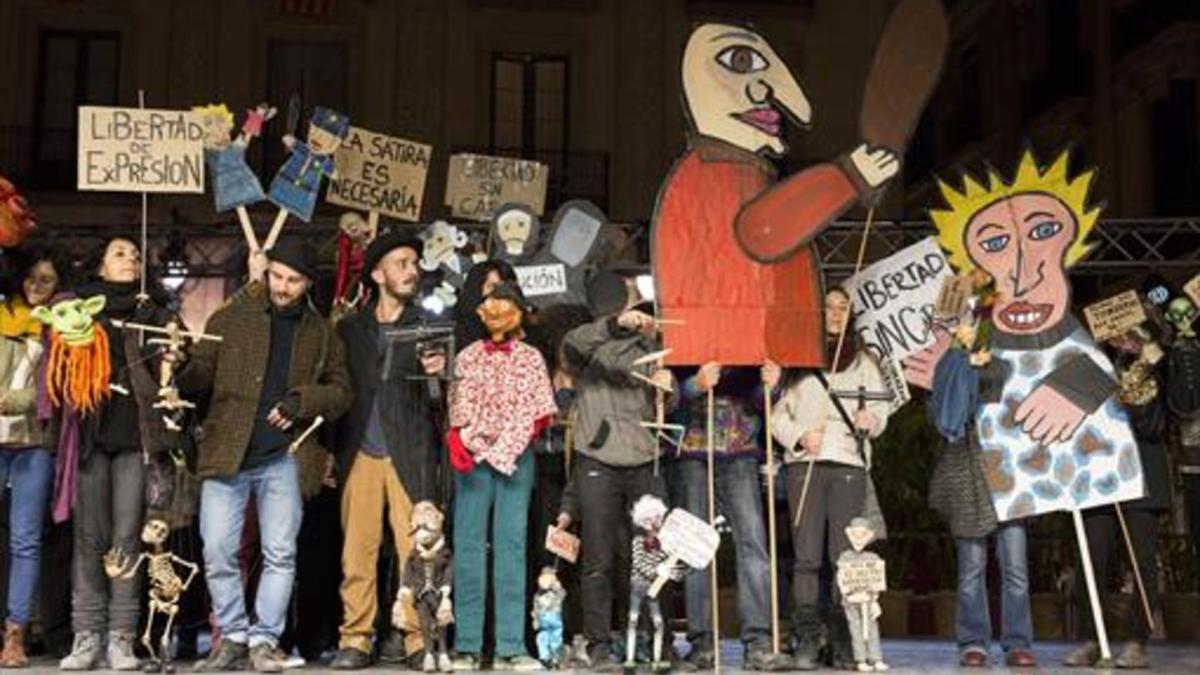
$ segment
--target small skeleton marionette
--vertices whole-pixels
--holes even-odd
[[[549,668],[557,668],[562,666],[566,659],[563,641],[563,620],[562,613],[566,592],[558,578],[556,570],[551,565],[542,568],[537,579],[538,590],[534,596],[531,614],[533,627],[536,632],[536,640],[539,660]]]
[[[152,519],[144,525],[141,536],[142,541],[151,547],[151,552],[142,552],[136,559],[130,560],[125,552],[115,548],[111,549],[104,557],[105,572],[110,578],[127,580],[133,578],[144,562],[147,567],[149,586],[148,618],[141,641],[151,655],[152,662],[146,666],[148,671],[174,672],[170,661],[169,644],[173,622],[179,610],[178,604],[181,596],[187,590],[199,571],[198,565],[183,559],[163,548],[171,529],[164,520]],[[165,623],[160,637],[158,651],[154,647],[151,637],[158,615],[165,615]],[[186,578],[181,578],[177,568],[187,570]]]
[[[643,600],[648,606],[653,627],[653,657],[652,670],[665,673],[670,667],[669,661],[665,661],[662,656],[665,627],[660,604],[652,588],[660,577],[675,581],[682,580],[687,569],[685,565],[676,562],[662,547],[658,536],[667,515],[667,507],[662,500],[652,495],[643,495],[634,505],[631,514],[633,524],[637,532],[631,541],[632,557],[629,611],[626,633],[626,658],[624,667],[627,672],[636,671],[636,653],[637,629]]]
[[[422,668],[424,672],[451,672],[452,665],[447,646],[446,629],[454,619],[451,599],[452,579],[452,557],[447,549],[443,530],[444,516],[433,502],[423,500],[414,507],[412,516],[414,547],[405,564],[402,579],[402,584],[393,607],[393,624],[399,628],[409,625],[405,618],[407,609],[410,604],[415,608],[423,635],[426,649]]]
[[[865,548],[876,536],[867,519],[856,516],[844,530],[852,548],[843,552],[836,561],[838,586],[842,596],[842,606],[849,624],[853,654],[859,671],[884,671],[888,669],[882,658],[878,619],[882,612],[878,597],[886,587],[885,562],[881,557]]]

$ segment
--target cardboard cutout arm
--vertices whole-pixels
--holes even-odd
[[[739,211],[735,221],[735,231],[738,243],[749,257],[761,263],[770,263],[784,260],[799,248],[808,244],[828,223],[841,214],[858,198],[859,191],[846,170],[831,162],[812,167],[792,176],[760,194]]]
[[[1042,383],[1066,398],[1073,404],[1089,414],[1099,408],[1117,390],[1117,382],[1094,361],[1085,354],[1076,354],[1046,376]]]

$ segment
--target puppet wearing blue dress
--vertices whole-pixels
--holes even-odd
[[[245,154],[250,141],[261,133],[263,124],[275,115],[276,109],[264,103],[247,112],[240,134],[231,140],[230,134],[234,124],[234,116],[224,103],[196,107],[192,110],[198,116],[205,131],[204,144],[204,154],[212,180],[215,210],[220,213],[266,200],[260,181],[247,164]]]
[[[348,116],[339,112],[316,106],[311,119],[306,142],[287,134],[283,140],[291,154],[286,162],[278,171],[270,186],[269,197],[276,205],[306,222],[311,220],[323,178],[335,176],[334,153],[348,134],[350,123]]]

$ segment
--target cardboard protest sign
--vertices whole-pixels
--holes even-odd
[[[1148,319],[1137,292],[1133,289],[1095,303],[1084,308],[1084,315],[1093,336],[1097,341],[1103,341],[1123,334]]]
[[[868,558],[859,560],[844,560],[837,562],[837,578],[838,587],[844,597],[858,593],[878,593],[886,590],[886,562],[880,558]]]
[[[973,283],[969,276],[962,275],[943,277],[942,284],[934,308],[934,318],[941,320],[953,320],[961,317],[968,307],[968,302],[973,290]]]
[[[577,562],[580,546],[580,539],[566,530],[550,525],[547,530],[545,545],[547,551],[571,563]]]
[[[84,191],[178,193],[204,193],[204,128],[197,116],[190,111],[89,106],[80,106],[79,113],[77,159],[77,190]]]
[[[933,344],[935,307],[944,281],[954,277],[947,261],[933,237],[929,237],[869,266],[845,282],[844,286],[851,296],[855,328],[861,344],[875,352],[885,379],[894,395],[893,410],[911,398],[899,364],[902,359]]]
[[[1200,273],[1186,283],[1183,289],[1185,293],[1192,301],[1195,305],[1200,306]]]
[[[548,166],[534,161],[472,154],[457,154],[450,157],[445,200],[445,205],[450,207],[453,216],[478,221],[488,221],[497,208],[507,203],[525,204],[537,215],[543,214],[547,187]]]
[[[682,561],[693,569],[702,569],[708,566],[715,556],[720,543],[719,533],[705,521],[682,509],[674,508],[667,516],[659,533],[659,539],[664,551]]]
[[[566,269],[564,263],[552,263],[548,264],[514,267],[520,288],[528,298],[566,293],[568,289]]]
[[[328,202],[369,212],[375,211],[396,219],[411,222],[419,221],[432,146],[351,126],[348,135],[335,153],[336,177],[330,183],[326,198]]]

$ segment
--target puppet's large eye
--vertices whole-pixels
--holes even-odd
[[[1030,238],[1034,240],[1042,240],[1053,236],[1062,230],[1062,224],[1057,221],[1045,221],[1035,226],[1029,233]]]
[[[755,49],[744,45],[736,45],[725,48],[716,55],[716,60],[724,67],[733,72],[742,74],[760,71],[765,69],[770,65],[765,57]]]
[[[1010,235],[1004,234],[1006,235],[998,235],[981,241],[980,244],[984,251],[991,253],[993,252],[997,252],[1004,249],[1010,241]]]

